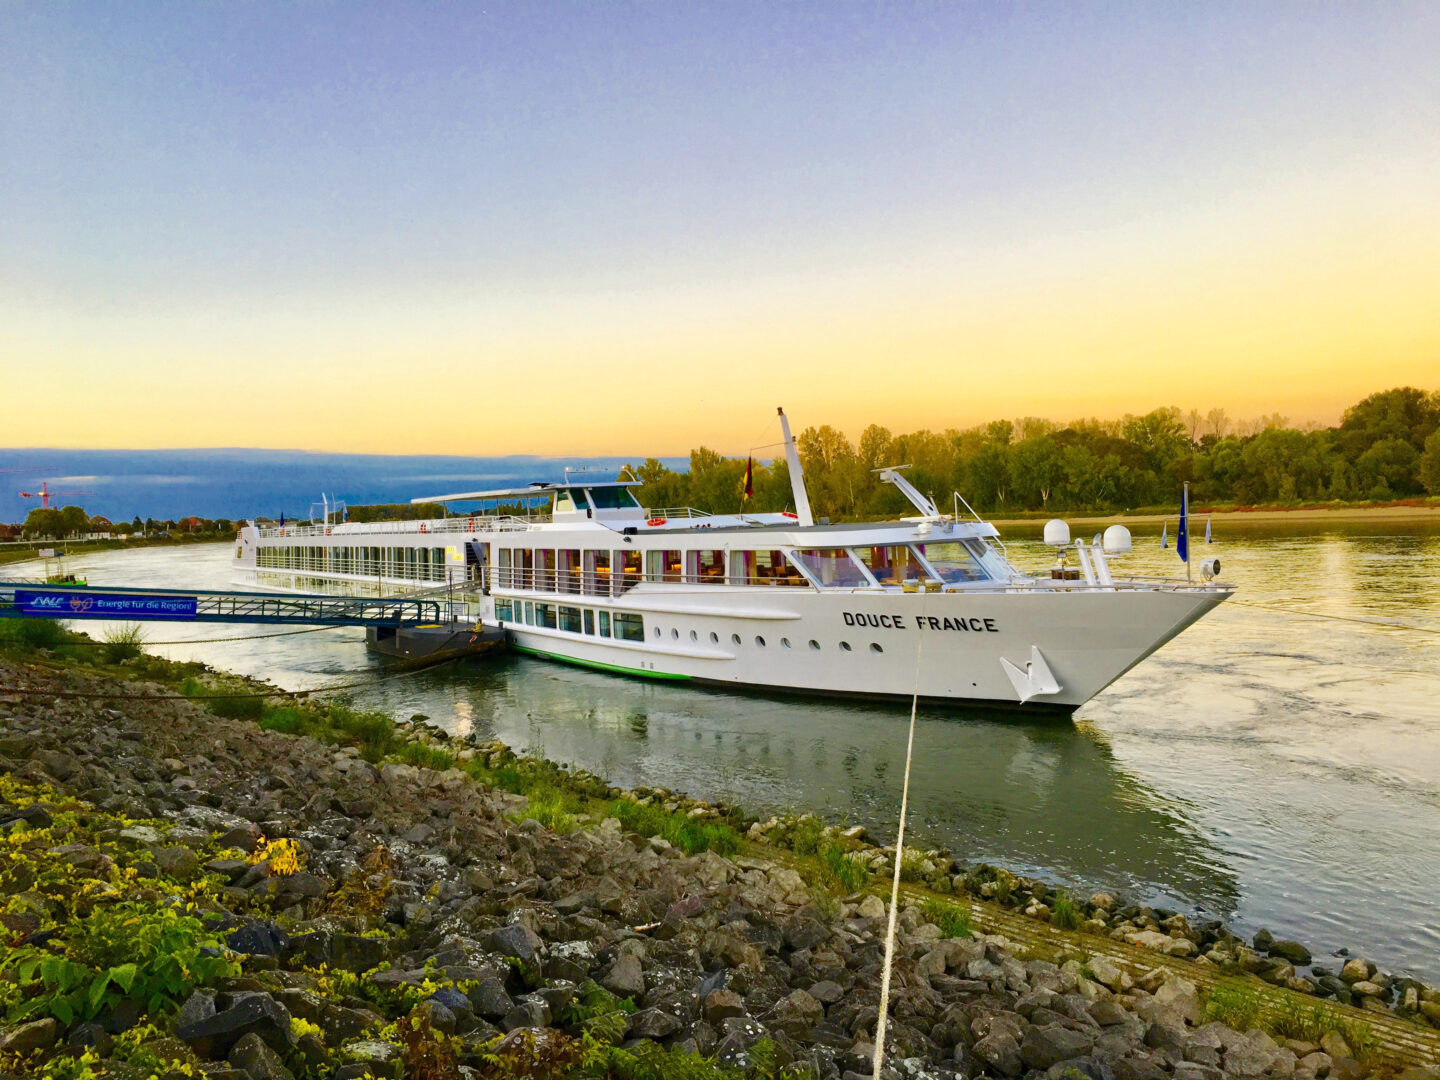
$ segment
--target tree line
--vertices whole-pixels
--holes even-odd
[[[213,533],[228,536],[234,533],[233,522],[228,518],[210,519],[195,516],[160,520],[136,516],[132,521],[115,523],[101,515],[90,515],[79,505],[68,505],[63,507],[37,508],[30,510],[19,532],[25,539],[66,539],[92,534],[108,533],[112,534],[151,535],[178,533],[189,535]]]
[[[1279,414],[1236,424],[1222,408],[1203,413],[1168,407],[1115,420],[1085,419],[1062,424],[1039,418],[1000,420],[976,427],[895,435],[877,424],[866,428],[857,445],[829,425],[804,429],[796,441],[814,514],[835,519],[882,519],[913,511],[895,487],[879,482],[875,469],[906,464],[908,480],[947,510],[956,491],[983,513],[1030,511],[1115,511],[1175,507],[1182,484],[1189,481],[1195,505],[1282,506],[1338,501],[1389,501],[1440,493],[1440,392],[1403,387],[1372,394],[1346,410],[1339,425],[1293,427]],[[701,446],[691,452],[689,471],[672,470],[653,457],[631,471],[644,483],[637,495],[648,508],[691,507],[717,514],[740,511],[747,459],[727,457]],[[784,456],[753,464],[752,493],[742,507],[755,512],[794,509]]]

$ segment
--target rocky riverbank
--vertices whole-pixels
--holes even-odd
[[[622,797],[595,778],[516,758],[502,747],[455,747],[420,723],[390,731],[372,719],[289,708],[229,719],[175,695],[172,686],[0,659],[0,893],[6,937],[0,1067],[7,1074],[70,1078],[205,1075],[233,1080],[334,1076],[656,1080],[853,1080],[870,1073],[886,906],[860,888],[885,856],[816,823],[751,823],[729,808],[706,807],[657,791]],[[962,905],[938,900],[902,909],[887,1044],[887,1078],[1045,1075],[1050,1080],[1352,1079],[1396,1071],[1363,1030],[1299,1015],[1274,1036],[1253,1027],[1243,1000],[1206,996],[1167,965],[1131,974],[1104,955],[1105,937],[1048,955],[1027,954],[1006,938],[970,932]],[[1154,933],[1189,941],[1191,929],[1095,899],[1082,912],[1107,933]],[[911,870],[951,891],[973,883],[924,853]],[[975,888],[1020,897],[1022,882],[995,870]],[[1055,903],[1053,892],[1029,882],[1022,911]],[[1409,1068],[1401,1080],[1440,1080],[1440,1068]],[[773,831],[783,850],[757,842]]]

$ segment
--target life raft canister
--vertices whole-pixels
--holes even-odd
[[[666,523],[667,519],[664,517],[653,517],[647,520],[647,525],[653,527],[657,527]]]
[[[419,531],[422,533],[427,533],[427,528],[426,524],[422,522],[420,525]]]

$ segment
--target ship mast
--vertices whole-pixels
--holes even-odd
[[[791,434],[787,419],[782,408],[777,408],[781,425],[789,474],[796,507],[796,512],[799,525],[803,527],[814,526],[814,521],[804,482],[803,471],[795,442]]]

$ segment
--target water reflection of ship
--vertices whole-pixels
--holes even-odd
[[[549,677],[553,669],[522,657],[487,665],[482,680],[461,669],[441,669],[420,678],[442,680],[437,693],[464,696],[473,708],[476,735],[541,749],[550,758],[587,767],[623,786],[654,785],[737,803],[758,812],[812,809],[869,827],[878,838],[892,836],[904,763],[904,714],[893,709],[807,701],[792,702],[634,682],[592,673]],[[948,847],[964,863],[985,860],[1079,889],[1110,888],[1153,902],[1228,918],[1236,907],[1240,889],[1223,851],[1195,828],[1184,804],[1149,789],[1117,764],[1107,742],[1095,731],[1068,722],[1004,723],[921,712],[910,796],[914,843]]]

